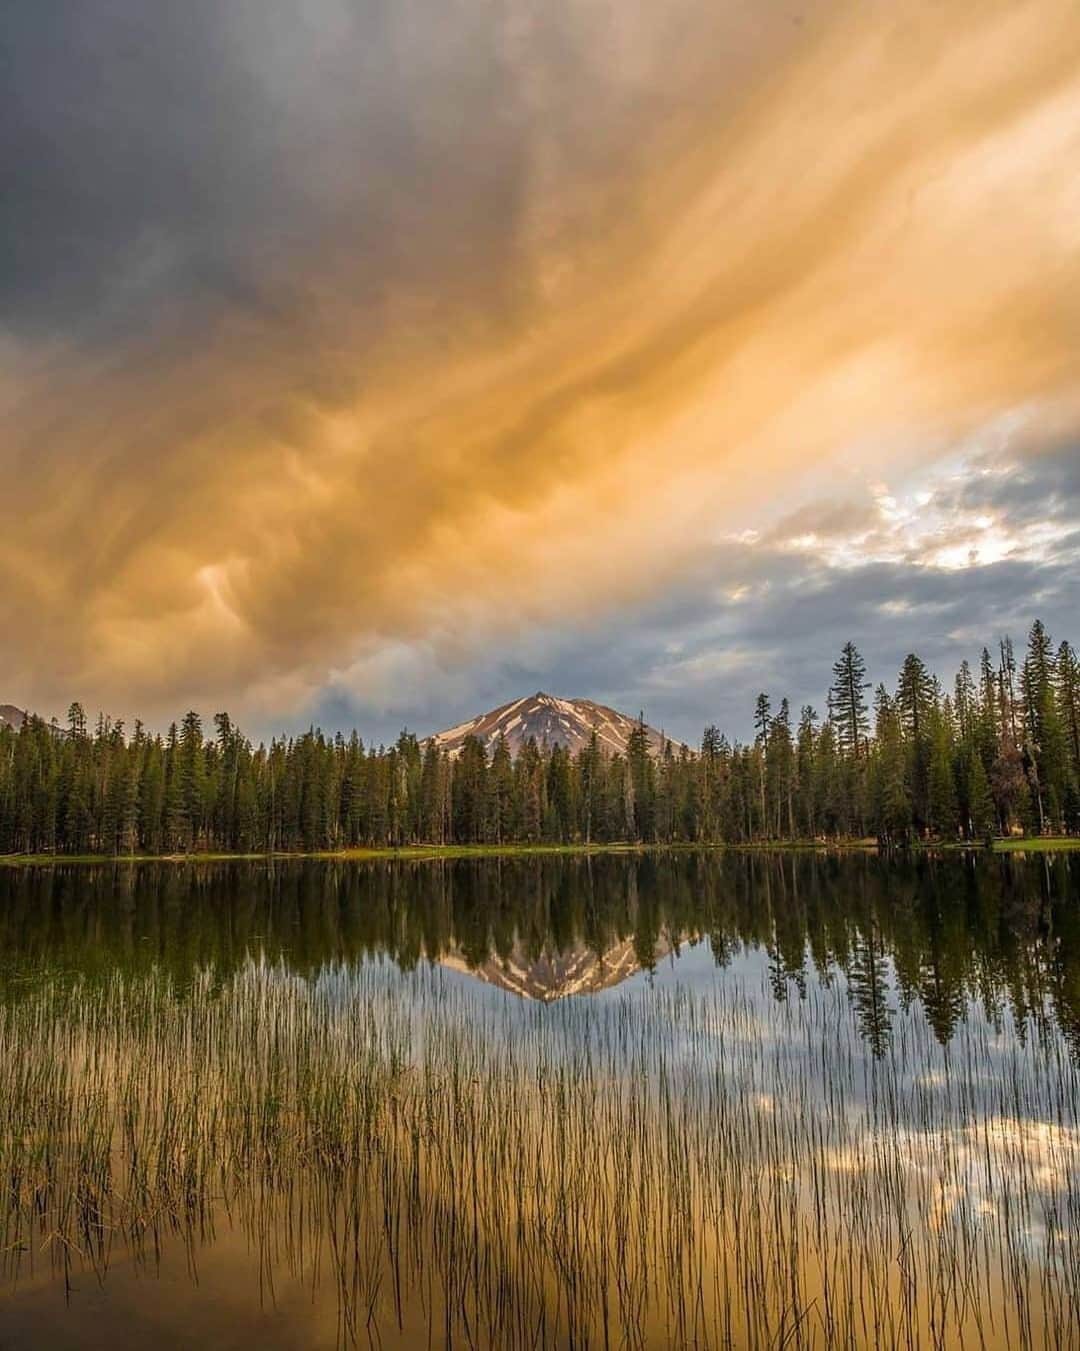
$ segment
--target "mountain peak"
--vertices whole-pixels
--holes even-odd
[[[558,744],[575,753],[588,745],[594,731],[602,749],[609,754],[625,754],[629,737],[638,720],[605,705],[583,698],[567,699],[538,690],[535,694],[517,699],[463,723],[436,733],[427,739],[455,756],[469,736],[478,739],[490,753],[504,735],[512,754],[517,754],[530,738],[550,746]],[[666,738],[654,728],[645,726],[650,748],[655,755],[662,750]]]

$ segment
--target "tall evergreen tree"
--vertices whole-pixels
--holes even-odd
[[[833,669],[834,680],[830,692],[830,711],[841,750],[855,759],[859,758],[863,752],[869,727],[868,714],[865,692],[870,686],[866,678],[865,662],[853,643],[847,642]]]

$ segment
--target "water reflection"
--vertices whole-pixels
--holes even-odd
[[[0,1345],[10,1350],[96,1346],[431,1346],[1065,1347],[1080,1344],[1079,891],[1069,861],[690,854],[405,864],[148,867],[0,872]]]
[[[786,855],[705,854],[374,863],[361,866],[332,863],[157,865],[0,871],[0,976],[12,990],[43,969],[102,974],[160,967],[183,984],[204,967],[224,976],[254,952],[282,959],[297,973],[312,975],[327,963],[387,957],[406,972],[423,962],[444,963],[522,997],[545,1000],[609,989],[639,970],[650,971],[679,946],[704,940],[721,967],[749,951],[765,954],[776,1000],[805,997],[808,981],[844,980],[869,1046],[884,1054],[898,1009],[917,1004],[944,1046],[973,1001],[997,1024],[1007,1010],[1035,1032],[1052,1018],[1080,1056],[1080,863],[1065,856],[1031,862],[1011,857],[948,856],[903,860],[790,853]]]

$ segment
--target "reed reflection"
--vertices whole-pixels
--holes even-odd
[[[663,855],[448,863],[69,869],[3,874],[0,916],[4,979],[0,1019],[0,1335],[10,1348],[78,1346],[88,1304],[108,1345],[186,1346],[194,1326],[213,1343],[258,1331],[261,1346],[517,1346],[1066,1347],[1080,1339],[1080,1066],[1077,1059],[1077,876],[1063,861],[787,856]]]

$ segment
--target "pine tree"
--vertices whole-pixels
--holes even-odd
[[[629,734],[626,757],[631,807],[628,813],[628,825],[631,830],[633,839],[640,841],[652,841],[655,837],[655,795],[656,791],[655,766],[649,748],[648,734],[642,713]]]
[[[513,820],[513,765],[508,743],[504,735],[500,734],[494,749],[488,778],[489,788],[488,816],[492,840],[498,845],[512,838]]]
[[[930,827],[938,838],[954,838],[957,832],[957,802],[953,763],[953,739],[948,717],[944,709],[936,706],[931,709],[927,736],[929,749],[928,798],[928,815]]]
[[[1056,688],[1056,673],[1052,641],[1041,621],[1036,620],[1031,629],[1021,679],[1025,718],[1024,760],[1040,832],[1060,827],[1061,809],[1066,787],[1068,763],[1067,743],[1059,715]]]
[[[1016,684],[1016,665],[1012,640],[1008,636],[999,643],[1000,660],[999,671],[999,685],[1002,722],[1007,723],[1011,739],[1014,744],[1019,745],[1020,737],[1017,712]]]
[[[178,843],[182,849],[189,850],[199,846],[203,824],[205,765],[203,753],[202,724],[198,713],[192,710],[185,715],[181,726],[177,750],[180,799],[182,804],[182,825]]]
[[[818,780],[817,765],[817,736],[818,715],[812,706],[806,705],[801,709],[796,751],[796,758],[799,804],[800,833],[811,839],[817,835],[819,813],[816,792]]]
[[[965,770],[965,778],[967,798],[967,823],[966,834],[969,839],[991,840],[995,829],[995,806],[988,777],[980,756],[973,751],[968,753]]]
[[[1070,749],[1072,773],[1075,780],[1080,780],[1080,659],[1070,643],[1063,641],[1059,647],[1055,665],[1057,675],[1060,718],[1066,733]]]
[[[836,727],[838,744],[843,753],[857,759],[862,755],[869,725],[865,691],[870,687],[866,677],[865,662],[852,642],[847,642],[833,668],[834,682],[830,692],[830,705],[831,719]]]
[[[932,678],[921,658],[914,654],[909,654],[904,661],[899,678],[897,692],[897,705],[906,733],[917,741],[924,735],[929,714],[934,701],[934,688]]]
[[[963,660],[955,681],[954,709],[960,737],[965,743],[974,735],[978,711],[978,698],[974,679],[967,659]]]
[[[759,826],[760,833],[764,838],[769,832],[769,815],[766,804],[766,763],[768,756],[770,735],[772,726],[771,705],[768,695],[761,692],[757,697],[754,716],[756,757],[755,764],[760,811]]]
[[[906,779],[905,751],[902,725],[896,706],[884,686],[880,684],[875,697],[875,751],[873,767],[874,800],[873,805],[877,821],[877,837],[886,845],[906,844],[911,831],[912,815]]]
[[[795,820],[795,757],[791,726],[789,701],[784,697],[777,715],[772,721],[770,728],[766,770],[769,789],[768,795],[770,806],[768,826],[773,838],[794,838],[796,833]]]
[[[602,769],[600,745],[596,727],[593,726],[588,744],[578,754],[578,774],[581,786],[580,794],[581,810],[581,832],[586,844],[591,844],[600,801],[600,784]]]
[[[164,756],[166,769],[164,805],[164,846],[168,852],[183,849],[190,837],[190,821],[186,809],[179,754],[179,735],[177,726],[173,722],[168,730]]]

